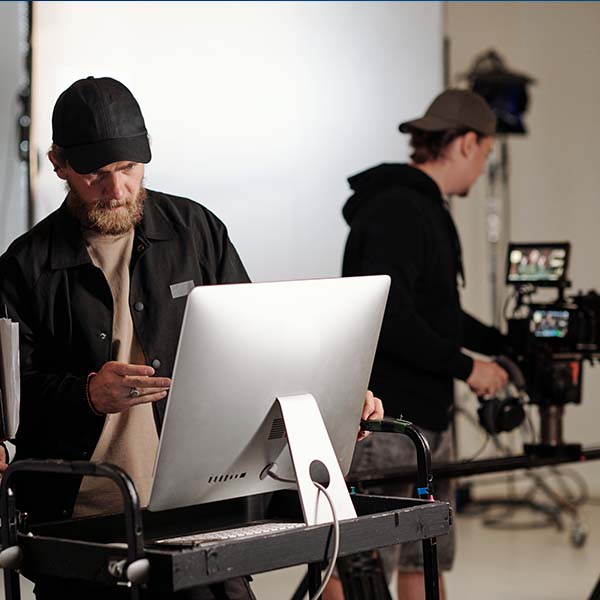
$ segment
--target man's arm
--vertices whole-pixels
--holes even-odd
[[[491,356],[502,354],[506,351],[507,344],[506,338],[497,328],[488,326],[469,314],[463,311],[464,343],[465,347],[472,351]],[[480,396],[493,395],[508,384],[508,373],[495,362],[478,360],[474,360],[472,372],[466,382],[474,393]]]
[[[468,349],[478,353],[490,356],[506,353],[507,341],[506,337],[497,328],[486,325],[468,313],[463,310],[464,346]]]
[[[5,254],[0,260],[0,306],[5,307],[10,317],[19,323],[19,337],[21,389],[20,423],[16,438],[29,446],[26,450],[21,443],[19,448],[28,453],[37,452],[37,448],[43,448],[47,456],[75,458],[80,458],[83,450],[91,450],[104,424],[104,417],[94,413],[86,400],[87,375],[78,375],[60,370],[54,366],[58,361],[49,342],[43,340],[43,329],[36,316],[33,299],[44,294],[46,290],[37,287],[23,274],[16,258]]]
[[[425,372],[449,376],[466,381],[473,391],[479,395],[493,394],[506,385],[507,373],[494,363],[475,360],[463,353],[458,342],[439,335],[417,311],[415,304],[419,276],[426,267],[425,234],[421,216],[415,208],[408,203],[402,208],[402,214],[395,208],[388,214],[381,214],[366,226],[364,254],[368,257],[361,267],[361,274],[390,274],[392,281],[380,337],[379,346],[388,356],[395,357],[404,363]],[[471,317],[468,324],[470,337],[477,337],[471,330],[475,327],[478,334],[487,343],[495,343],[497,339],[492,328],[485,328]],[[480,326],[472,326],[473,320]]]

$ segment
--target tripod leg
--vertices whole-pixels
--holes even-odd
[[[308,566],[308,583],[309,597],[312,597],[316,592],[321,584],[321,563],[310,563]]]
[[[308,572],[303,578],[296,589],[291,599],[292,600],[302,600],[308,592],[309,587],[308,580]]]

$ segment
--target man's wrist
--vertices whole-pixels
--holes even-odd
[[[98,373],[92,372],[88,374],[86,381],[85,392],[86,400],[91,411],[97,416],[104,416],[103,413],[99,412],[94,405],[91,397],[90,390],[90,384],[93,377]]]
[[[466,382],[472,375],[474,368],[474,359],[461,351],[456,355],[451,364],[452,368],[452,373],[455,378]]]

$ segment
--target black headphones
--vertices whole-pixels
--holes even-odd
[[[478,413],[480,425],[491,435],[510,431],[521,425],[525,418],[525,412],[523,406],[526,400],[525,389],[526,385],[524,377],[519,367],[511,360],[504,356],[499,356],[494,359],[509,375],[509,382],[502,394],[489,399],[478,397],[479,404]]]

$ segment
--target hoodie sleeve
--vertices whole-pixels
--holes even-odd
[[[464,335],[465,347],[476,352],[487,355],[496,355],[508,352],[506,337],[497,328],[486,325],[468,313],[463,311]]]
[[[462,352],[458,341],[440,336],[417,311],[415,304],[420,275],[425,267],[427,258],[426,237],[427,233],[423,214],[412,202],[398,203],[397,198],[387,197],[360,217],[360,223],[353,223],[346,250],[344,275],[388,274],[392,281],[379,342],[379,351],[393,360],[398,360],[419,370],[439,375],[445,375],[465,380],[469,377],[473,367],[473,360]]]

